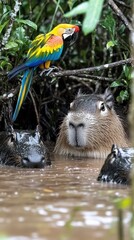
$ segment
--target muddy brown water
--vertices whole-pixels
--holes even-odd
[[[103,163],[103,160],[89,159],[66,159],[62,157],[52,156],[52,165],[42,169],[22,169],[4,166],[0,167],[0,235],[0,239],[21,240],[88,240],[100,239],[101,240],[118,240],[118,233],[117,228],[118,222],[117,211],[113,202],[115,198],[128,196],[129,192],[129,187],[113,184],[103,184],[96,181],[100,169]],[[128,227],[130,220],[130,211],[124,211],[124,223],[125,235],[128,236]]]

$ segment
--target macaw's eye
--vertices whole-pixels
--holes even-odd
[[[69,28],[65,30],[65,34],[67,34],[70,35],[68,34],[72,35],[74,33],[75,29],[71,28]]]

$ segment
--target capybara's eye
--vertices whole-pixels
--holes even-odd
[[[7,144],[10,146],[12,146],[16,140],[16,135],[13,133],[8,136],[8,140]]]
[[[106,107],[105,109],[105,104],[102,102],[100,106],[100,110],[103,111],[105,111]]]
[[[105,103],[103,101],[99,101],[98,103],[98,107],[100,111],[104,112],[106,109]]]
[[[10,142],[12,142],[16,141],[16,134],[14,133],[13,132],[10,136]]]

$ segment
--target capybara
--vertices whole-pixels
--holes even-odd
[[[47,148],[41,139],[40,133],[39,132],[37,128],[35,131],[17,131],[12,128],[12,132],[2,132],[0,135],[0,164],[17,166],[18,167],[38,168],[42,168],[46,165],[49,164],[50,166],[50,161]]]
[[[83,157],[100,158],[106,158],[110,152],[113,144],[118,144],[119,147],[128,147],[128,141],[123,127],[121,121],[119,117],[115,111],[114,106],[113,94],[108,87],[103,94],[86,94],[78,93],[75,99],[70,105],[70,109],[68,113],[63,120],[60,129],[59,135],[57,139],[54,151],[57,154],[69,156]]]

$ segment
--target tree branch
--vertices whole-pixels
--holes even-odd
[[[114,11],[121,19],[122,21],[131,32],[132,30],[132,26],[122,12],[119,8],[115,3],[113,0],[108,0],[108,3]]]
[[[98,66],[94,67],[80,69],[72,70],[68,70],[56,72],[51,72],[49,76],[49,77],[54,78],[52,77],[57,77],[72,76],[79,76],[80,74],[84,75],[85,74],[91,73],[91,72],[104,70],[109,68],[113,68],[121,65],[130,64],[132,63],[132,58],[129,58],[125,60],[121,60],[116,62],[111,63]],[[45,73],[43,74],[44,76],[45,78]]]
[[[123,1],[119,0],[115,0],[115,2],[116,2],[120,5],[126,8],[130,9],[132,8]]]
[[[4,50],[5,48],[5,46],[7,43],[11,33],[14,21],[15,21],[15,17],[16,17],[18,12],[20,8],[21,2],[21,0],[16,0],[15,2],[14,9],[11,13],[10,15],[10,19],[8,27],[6,32],[4,36],[3,37],[1,44],[1,48],[0,51]]]
[[[98,76],[86,74],[78,74],[76,77],[74,76],[71,76],[71,78],[74,77],[75,77],[75,78],[73,78],[77,80],[78,79],[80,81],[88,81],[89,83],[89,78],[92,82],[92,80],[105,81],[109,82],[113,82],[115,79],[108,77],[110,78],[103,76]]]

